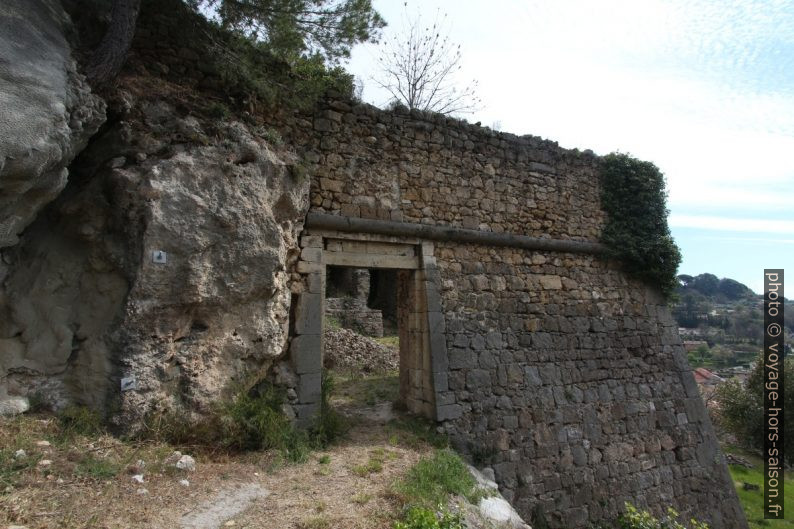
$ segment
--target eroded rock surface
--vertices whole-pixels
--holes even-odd
[[[78,71],[65,35],[72,29],[68,17],[57,0],[4,0],[0,5],[0,248],[16,244],[20,232],[33,221],[39,211],[62,191],[67,182],[68,173],[67,166],[105,120],[105,102],[93,93]]]
[[[0,346],[6,352],[0,363],[10,394],[40,393],[55,408],[74,401],[113,410],[123,426],[133,425],[155,407],[200,413],[238,386],[261,376],[285,347],[290,303],[288,263],[308,205],[308,181],[290,170],[294,161],[290,153],[276,153],[256,132],[237,122],[212,123],[212,134],[194,117],[180,117],[175,109],[161,102],[138,104],[131,95],[122,93],[126,115],[94,141],[74,165],[75,177],[61,197],[26,231],[21,244],[6,253],[6,278],[0,294]]]

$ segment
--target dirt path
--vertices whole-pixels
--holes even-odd
[[[0,483],[0,529],[15,525],[32,528],[211,529],[220,527],[276,529],[350,529],[391,528],[399,505],[390,494],[390,485],[433,448],[414,434],[394,425],[391,406],[380,392],[373,398],[366,389],[368,406],[350,401],[350,391],[342,386],[340,407],[355,422],[345,438],[325,451],[312,453],[304,464],[285,464],[278,454],[256,452],[232,456],[196,456],[198,466],[193,473],[162,464],[173,449],[166,445],[131,446],[108,436],[75,444],[54,442],[49,446],[36,444],[43,439],[54,439],[56,428],[54,419],[29,418],[0,422],[0,474],[22,461],[27,465],[13,486]],[[120,467],[104,469],[103,460],[121,460]],[[21,447],[27,452],[24,460],[13,460],[13,453]],[[147,462],[141,470],[136,468],[138,458]],[[143,483],[132,477],[140,472]]]

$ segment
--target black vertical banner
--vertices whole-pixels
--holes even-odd
[[[784,519],[784,409],[784,273],[784,269],[764,269],[764,444],[764,469],[765,473],[764,494],[764,519]]]

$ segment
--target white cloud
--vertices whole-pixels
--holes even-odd
[[[688,215],[671,214],[668,221],[671,227],[688,228],[696,228],[700,229],[737,232],[769,233],[794,234],[794,220],[758,219],[735,218],[714,216]]]

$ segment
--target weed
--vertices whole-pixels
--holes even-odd
[[[274,146],[278,146],[283,144],[283,139],[280,134],[277,130],[273,128],[265,127],[260,130],[260,136]]]
[[[390,347],[399,348],[399,335],[394,335],[392,336],[388,336],[378,337],[372,338],[377,342],[383,345]]]
[[[0,449],[0,495],[8,487],[14,486],[17,482],[19,475],[25,471],[35,466],[40,458],[39,456],[29,455],[23,458],[18,458],[14,456],[15,450],[11,448]]]
[[[299,529],[327,529],[331,527],[331,523],[327,516],[319,515],[321,516],[316,516],[305,519],[298,524]]]
[[[451,513],[442,505],[438,505],[438,512],[426,507],[414,506],[408,509],[402,520],[395,523],[394,529],[465,529],[465,525],[463,521],[462,516],[458,513]]]
[[[322,465],[326,465],[330,464],[331,459],[329,455],[325,454],[318,458],[318,463]]]
[[[483,493],[476,485],[475,479],[469,471],[466,465],[456,453],[448,449],[440,449],[430,458],[425,458],[421,460],[408,471],[407,476],[393,485],[393,491],[397,497],[401,499],[404,504],[422,506],[431,508],[441,504],[445,504],[450,495],[459,495],[464,497],[472,503],[477,504]]]
[[[377,473],[382,471],[384,462],[388,460],[393,460],[399,457],[396,453],[379,448],[376,448],[370,452],[370,456],[368,462],[365,464],[353,467],[353,472],[362,477],[364,477],[372,473]]]
[[[359,493],[354,495],[351,499],[351,501],[355,503],[360,505],[364,505],[368,503],[372,498],[372,495],[364,493]]]
[[[618,520],[618,527],[621,529],[686,529],[687,526],[677,521],[679,515],[673,508],[668,508],[667,514],[660,519],[657,519],[647,511],[641,511],[629,503],[625,504],[626,511]],[[688,526],[692,529],[710,529],[706,523],[699,522],[695,519],[691,519]]]
[[[58,415],[58,420],[61,427],[61,436],[66,438],[78,435],[89,437],[100,435],[105,431],[102,418],[97,411],[88,408],[84,406],[71,405],[62,410]]]
[[[324,448],[340,437],[348,429],[348,424],[341,415],[332,408],[330,404],[330,397],[335,388],[335,380],[329,372],[324,371],[322,377],[320,414],[313,429],[311,431],[311,435],[313,443],[316,447]]]
[[[221,121],[227,119],[231,114],[230,110],[224,103],[220,102],[213,102],[207,107],[206,112],[209,117],[216,120]]]
[[[390,436],[396,434],[401,442],[410,447],[417,447],[421,442],[425,442],[436,448],[445,448],[449,446],[448,438],[436,431],[436,425],[428,419],[420,417],[395,418],[386,425],[388,429],[395,432],[394,434],[390,433]]]
[[[347,428],[346,422],[329,404],[329,397],[334,385],[333,378],[324,374],[322,381],[322,396],[320,412],[313,427],[308,431],[295,428],[283,411],[285,396],[282,390],[270,384],[261,384],[250,391],[241,392],[231,400],[216,406],[212,413],[199,420],[190,420],[179,414],[167,412],[153,415],[147,418],[144,436],[177,445],[220,447],[230,451],[279,450],[285,460],[295,463],[306,462],[312,449],[324,448],[337,439]]]
[[[82,476],[101,480],[115,477],[122,469],[122,465],[115,461],[103,458],[98,458],[90,454],[79,462],[75,470],[76,474]]]

